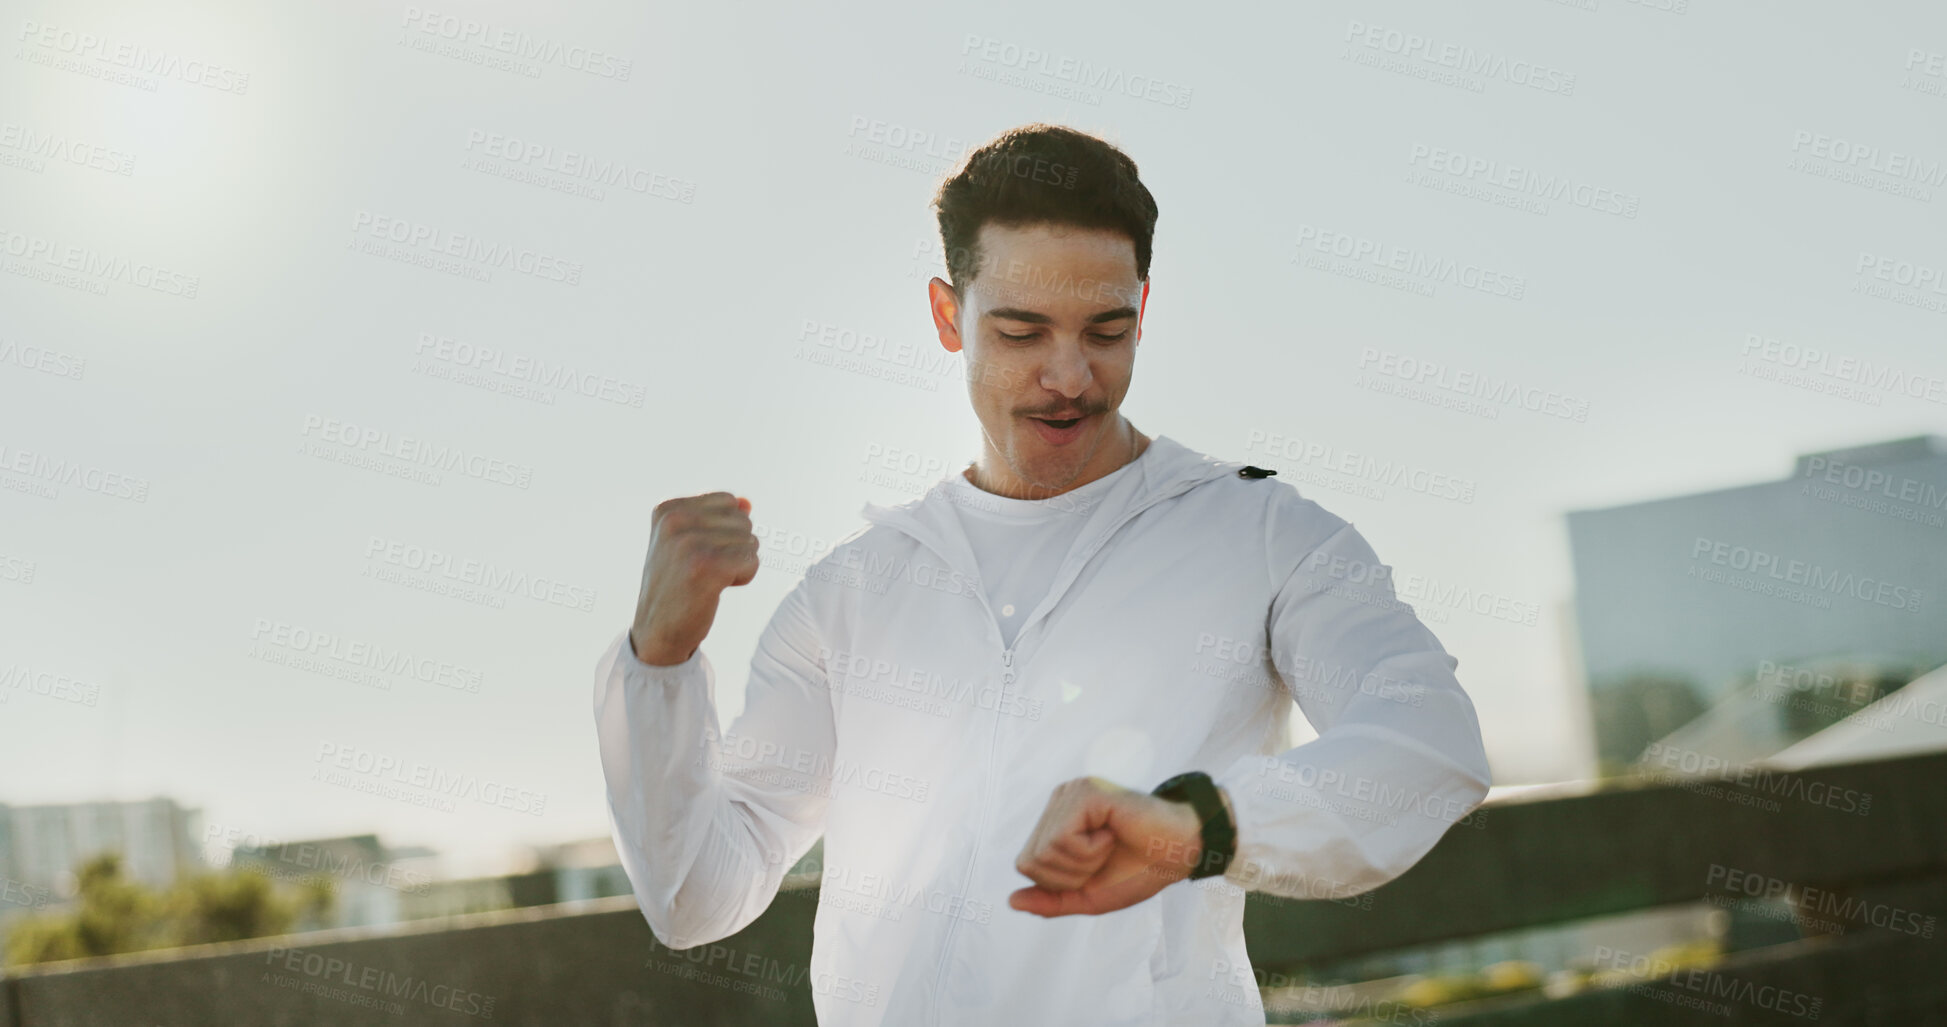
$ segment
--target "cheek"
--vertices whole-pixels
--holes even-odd
[[[969,373],[974,376],[974,383],[979,392],[997,402],[1003,402],[1024,391],[1024,386],[1032,380],[1030,369],[1022,364],[1003,359],[986,361],[969,365]]]

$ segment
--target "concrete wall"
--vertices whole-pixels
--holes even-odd
[[[721,942],[675,954],[657,943],[631,897],[455,918],[402,928],[347,930],[55,965],[1,983],[0,1027],[205,1027],[209,1025],[531,1025],[541,1027],[700,1027],[757,1024],[814,1025],[808,966],[816,888],[792,888],[747,930]],[[1425,859],[1358,906],[1252,895],[1244,916],[1249,948],[1257,969],[1285,971],[1436,942],[1689,902],[1711,894],[1712,867],[1736,867],[1777,881],[1811,883],[1865,909],[1897,909],[1947,919],[1947,753],[1687,787],[1649,787],[1496,805],[1455,827]],[[1842,944],[1807,943],[1800,952],[1755,950],[1719,977],[1805,990],[1829,1011],[1819,1022],[1940,1022],[1947,1013],[1947,935],[1916,937],[1847,922]],[[1506,1023],[1711,1022],[1676,1016],[1666,997],[1630,992],[1572,999],[1558,1010],[1496,1009]],[[1743,1003],[1729,1022],[1769,1022],[1770,1009]],[[1872,1019],[1890,1008],[1906,1018]]]
[[[20,1011],[17,1025],[0,1012],[0,1027],[165,1027],[361,1025],[448,1027],[473,1024],[554,1027],[742,1027],[753,1023],[813,1026],[815,1021],[807,982],[814,890],[782,893],[768,914],[744,931],[715,945],[674,953],[659,945],[630,897],[456,918],[407,929],[338,931],[211,946],[169,954],[143,954],[63,964],[2,982]]]

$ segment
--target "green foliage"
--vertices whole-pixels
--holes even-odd
[[[78,901],[72,909],[18,921],[8,934],[7,963],[17,965],[276,935],[289,932],[295,924],[321,922],[335,903],[335,884],[327,877],[309,877],[292,888],[280,889],[259,870],[245,869],[203,874],[183,879],[161,895],[123,877],[120,855],[106,852],[86,862],[78,871]]]

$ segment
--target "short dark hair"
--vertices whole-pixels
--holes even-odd
[[[1095,136],[1063,126],[1037,122],[1008,130],[967,156],[961,167],[941,184],[934,199],[949,278],[957,291],[975,278],[982,262],[978,249],[979,230],[988,222],[1016,228],[1050,222],[1092,229],[1110,229],[1127,235],[1133,240],[1138,278],[1147,280],[1158,208],[1150,192],[1139,179],[1137,164],[1117,147]]]

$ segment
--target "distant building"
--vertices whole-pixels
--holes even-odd
[[[1765,767],[1795,771],[1822,765],[1904,757],[1947,750],[1947,666],[1919,678],[1831,726],[1764,760]]]
[[[520,905],[547,905],[551,899],[539,902],[517,902],[509,876],[436,881],[424,889],[402,897],[399,907],[399,919],[416,920],[508,909]]]
[[[536,849],[538,865],[552,870],[555,883],[554,902],[565,902],[632,894],[632,888],[616,854],[611,836],[603,836]]]
[[[0,806],[0,878],[35,887],[69,891],[74,871],[91,857],[108,852],[120,854],[125,877],[158,888],[168,888],[180,877],[207,870],[195,843],[201,811],[185,809],[166,797],[138,801],[32,806]]]
[[[1810,660],[1788,668],[1769,663],[1761,664],[1755,675],[1737,685],[1701,715],[1647,746],[1639,763],[1657,776],[1718,776],[1733,768],[1760,762],[1836,724],[1893,693],[1903,694],[1922,669],[1877,659]]]
[[[393,923],[405,918],[403,897],[425,892],[435,885],[430,849],[391,850],[382,845],[375,835],[364,835],[240,846],[231,853],[231,867],[256,869],[277,880],[291,884],[308,877],[325,877],[333,882],[337,899],[326,927],[374,926]]]
[[[1788,678],[1841,660],[1874,673],[1919,673],[1947,662],[1947,436],[1922,436],[1801,456],[1787,479],[1567,515],[1575,579],[1576,642],[1589,688],[1598,757],[1611,770],[1635,760],[1650,742],[1663,739],[1766,674]],[[1768,710],[1732,711],[1720,716],[1718,737],[1731,738],[1746,726],[1769,732]],[[1784,746],[1822,725],[1735,743],[1747,749]]]

